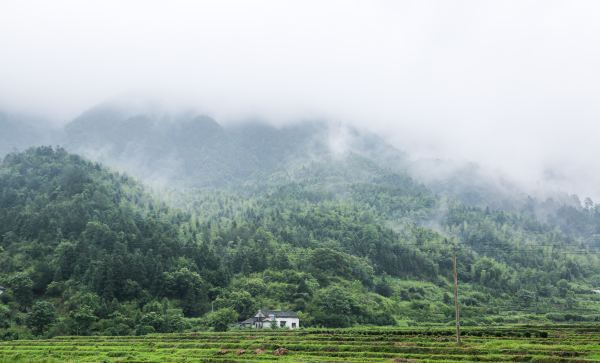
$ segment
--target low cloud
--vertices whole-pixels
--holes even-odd
[[[257,116],[275,123],[316,118],[344,122],[379,133],[415,158],[437,158],[477,162],[492,173],[506,175],[529,190],[560,189],[600,199],[600,164],[595,160],[600,151],[596,135],[600,134],[600,46],[600,4],[593,1],[430,1],[330,1],[172,1],[106,1],[99,2],[4,0],[0,5],[0,108],[46,116],[60,125],[103,100],[139,95],[143,99],[155,99],[171,110],[190,109],[209,114],[224,123]]]

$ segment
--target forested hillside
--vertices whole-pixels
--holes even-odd
[[[0,166],[0,284],[5,289],[0,298],[0,336],[7,338],[30,335],[83,334],[141,334],[192,329],[226,329],[230,323],[249,317],[258,307],[299,311],[304,326],[403,325],[419,322],[451,322],[453,311],[451,295],[451,255],[458,254],[463,315],[465,324],[543,320],[599,320],[600,294],[592,291],[600,286],[600,260],[597,253],[600,207],[589,203],[580,207],[563,206],[551,221],[541,221],[529,212],[508,212],[465,205],[461,201],[437,194],[400,171],[384,167],[363,154],[352,153],[290,163],[284,170],[277,168],[260,180],[249,178],[231,187],[172,189],[170,194],[147,191],[140,183],[59,148],[41,147],[7,155]]]

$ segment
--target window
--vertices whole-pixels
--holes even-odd
[[[296,328],[296,323],[294,323],[296,322],[292,323],[291,327],[294,328]]]
[[[280,327],[285,327],[287,322],[285,321],[280,321]]]

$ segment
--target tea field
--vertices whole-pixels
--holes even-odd
[[[600,361],[600,325],[549,325],[545,326],[515,326],[466,328],[463,332],[463,344],[457,347],[452,330],[446,327],[418,328],[307,329],[295,331],[263,331],[241,330],[220,333],[214,332],[205,332],[178,334],[159,334],[143,336],[81,336],[57,337],[45,340],[20,340],[0,342],[0,362],[227,362],[250,361],[313,362],[467,362],[471,361],[500,362],[587,362]]]

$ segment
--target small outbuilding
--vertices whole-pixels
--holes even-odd
[[[238,326],[242,328],[266,329],[275,327],[277,328],[296,329],[300,327],[298,315],[294,312],[290,311],[268,310],[259,309],[255,316],[239,323]]]

